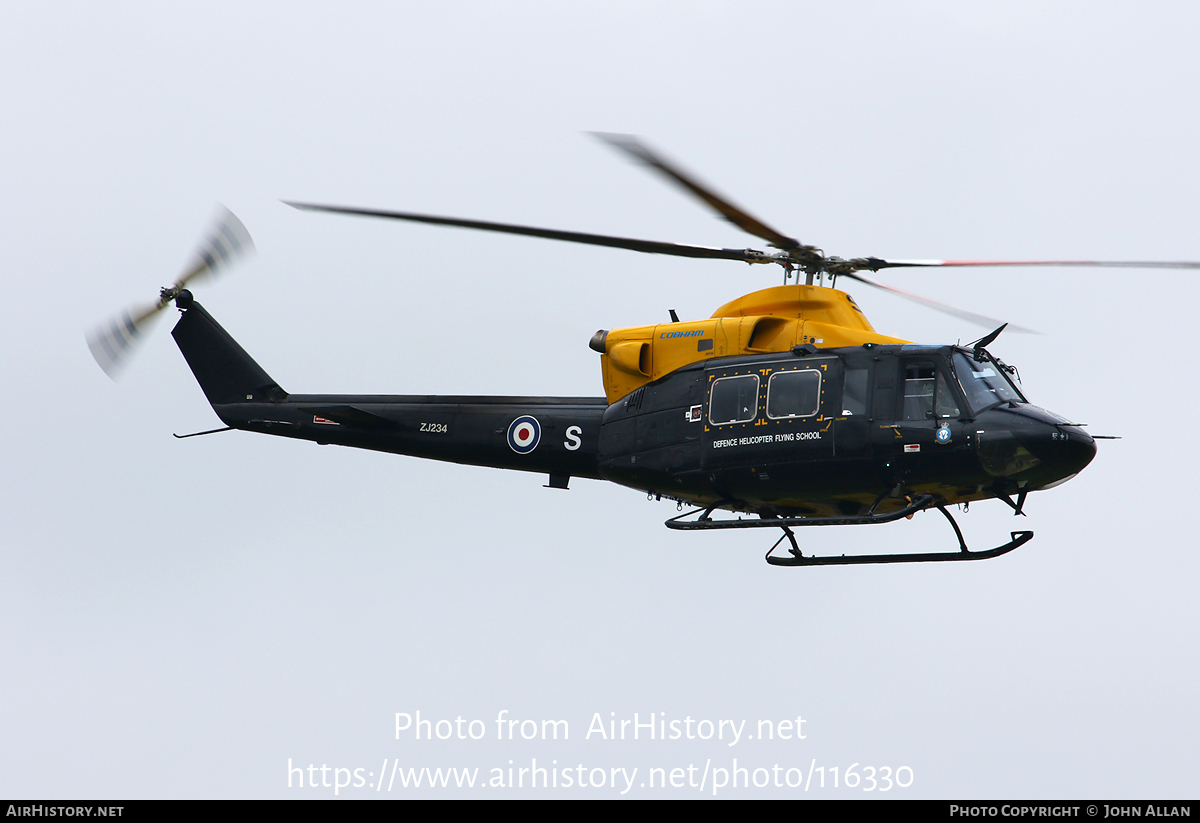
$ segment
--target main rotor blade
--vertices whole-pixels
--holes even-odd
[[[423,214],[282,201],[295,209],[376,217],[521,235],[571,242],[627,249],[642,252],[686,257],[736,260],[751,263],[767,263],[776,261],[763,253],[750,249],[723,249],[558,230],[502,223],[435,216]]]
[[[886,268],[913,267],[1099,267],[1124,268],[1187,269],[1200,269],[1200,262],[1194,261],[1099,261],[1077,260],[968,261],[952,260],[880,260],[876,258],[869,258],[872,264],[868,267],[875,271]]]
[[[901,297],[944,313],[990,329],[994,328],[1004,322],[997,319],[971,312],[919,295],[898,289],[863,277],[856,273],[843,273],[838,276],[852,279],[865,284],[897,295]],[[1008,323],[1008,328],[1011,332],[1038,334],[1036,331]]]
[[[653,152],[634,136],[598,132],[593,134],[600,139],[640,160],[691,192],[718,212],[727,220],[745,231],[766,240],[775,247],[782,249],[808,248],[795,239],[782,234],[717,194],[691,176]]]

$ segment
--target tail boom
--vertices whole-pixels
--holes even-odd
[[[227,426],[247,431],[466,464],[551,474],[551,486],[570,476],[598,478],[597,459],[600,424],[607,405],[605,398],[405,395],[295,395],[285,392],[190,295],[178,304],[184,313],[172,333],[215,412]]]

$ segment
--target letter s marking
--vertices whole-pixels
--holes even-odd
[[[569,426],[566,431],[566,439],[564,442],[565,449],[573,451],[579,449],[581,445],[581,440],[579,436],[582,432],[580,426]]]

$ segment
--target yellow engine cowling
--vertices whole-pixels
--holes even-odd
[[[803,285],[784,285],[750,293],[720,307],[710,319],[612,330],[604,339],[604,353],[601,357],[605,394],[610,404],[634,390],[685,365],[708,358],[789,350],[796,345],[811,344],[820,349],[867,344],[901,344],[909,341],[878,335],[849,295],[834,288]]]

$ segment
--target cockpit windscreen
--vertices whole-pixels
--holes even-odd
[[[983,362],[978,362],[959,351],[953,355],[954,371],[971,407],[976,413],[1002,402],[1014,401],[1027,402],[1023,396],[1000,367],[990,359]]]

